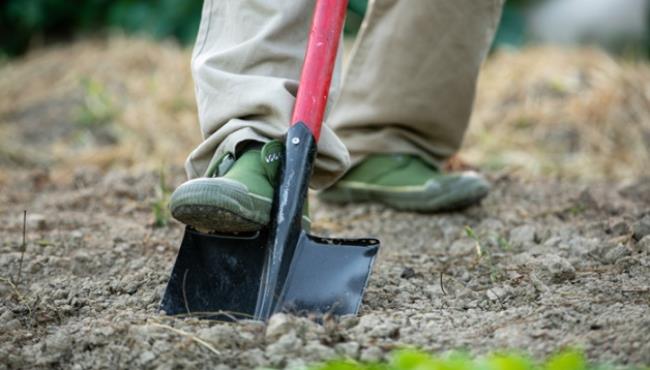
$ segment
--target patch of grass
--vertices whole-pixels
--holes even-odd
[[[484,247],[485,244],[481,242],[481,240],[477,233],[469,226],[465,226],[465,232],[467,236],[475,241],[475,246],[477,258],[480,261],[485,261],[486,264],[490,272],[490,279],[493,284],[503,279],[505,274],[501,269],[497,267],[493,260],[492,255],[488,249]],[[499,240],[499,245],[501,248],[501,240]]]
[[[551,357],[542,363],[537,363],[528,357],[517,354],[507,354],[497,353],[486,356],[473,358],[469,355],[464,353],[452,353],[440,356],[432,355],[416,350],[407,349],[394,352],[387,362],[363,363],[350,360],[337,360],[309,367],[308,370],[586,370],[597,369],[602,370],[612,368],[608,366],[588,364],[581,352],[573,350],[565,351]]]
[[[160,171],[159,180],[155,190],[156,193],[155,198],[151,203],[151,207],[153,216],[153,227],[163,227],[167,226],[171,218],[171,215],[168,207],[171,193],[171,189],[167,186],[165,172],[162,168]]]
[[[497,243],[500,249],[507,252],[508,250],[509,252],[512,248],[512,247],[508,239],[505,237],[501,235],[498,235],[497,238]]]
[[[477,257],[482,257],[483,253],[483,249],[479,238],[475,231],[469,226],[465,226],[465,232],[467,236],[475,241],[475,246]]]
[[[86,128],[91,128],[105,125],[113,121],[117,114],[117,110],[111,98],[104,85],[98,81],[85,77],[80,80],[84,95],[82,104],[78,112],[76,121],[79,126]]]

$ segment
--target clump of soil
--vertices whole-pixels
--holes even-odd
[[[619,193],[616,183],[593,184],[587,187],[561,181],[523,181],[500,174],[492,174],[493,191],[482,205],[457,214],[425,215],[395,212],[376,205],[334,207],[313,200],[316,233],[352,236],[376,235],[383,243],[360,315],[327,320],[320,325],[307,319],[283,315],[274,316],[267,325],[252,321],[235,324],[163,316],[158,306],[182,233],[182,226],[174,222],[163,228],[154,228],[149,204],[155,201],[159,181],[157,172],[128,173],[115,170],[104,175],[92,168],[79,170],[68,182],[53,180],[47,172],[15,171],[0,196],[3,209],[1,229],[0,270],[4,279],[0,284],[0,365],[5,369],[30,368],[240,368],[296,366],[335,357],[374,360],[383,359],[391,350],[408,344],[432,351],[463,349],[476,353],[506,349],[522,350],[541,357],[568,345],[583,348],[591,360],[631,364],[650,364],[650,231],[647,227],[650,203],[631,195],[630,188],[646,184],[626,184]],[[22,209],[28,205],[27,244],[20,277]],[[182,170],[175,168],[173,182],[182,182]]]

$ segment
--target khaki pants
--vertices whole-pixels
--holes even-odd
[[[340,85],[339,67],[335,73],[328,117],[322,130],[312,183],[317,189],[332,184],[351,166],[370,153],[413,153],[436,165],[454,154],[460,146],[470,118],[479,68],[488,50],[500,17],[503,0],[372,0]],[[282,137],[289,125],[314,4],[314,0],[205,0],[201,23],[192,59],[199,118],[204,140],[189,156],[185,167],[190,178],[203,176],[210,163],[226,152],[235,153],[239,144],[248,141],[264,142]]]

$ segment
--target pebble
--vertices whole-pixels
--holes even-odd
[[[384,352],[378,347],[372,346],[374,347],[369,347],[362,350],[360,356],[360,361],[365,362],[376,362],[381,361],[384,355]]]
[[[650,235],[647,235],[637,242],[637,248],[641,251],[643,251],[647,253],[650,253]]]
[[[542,256],[539,264],[540,276],[544,280],[551,283],[561,283],[568,280],[572,280],[576,275],[575,269],[568,260],[557,255],[553,254],[549,254]]]
[[[329,347],[322,344],[318,341],[310,341],[304,346],[303,351],[307,356],[309,360],[318,362],[334,358],[337,355],[334,349]]]
[[[273,364],[281,364],[287,357],[292,356],[292,357],[299,353],[302,347],[302,341],[298,338],[294,332],[290,332],[283,335],[275,342],[267,346],[266,353],[270,359]]]
[[[509,241],[511,246],[516,248],[520,248],[528,246],[536,241],[536,230],[534,226],[528,225],[523,225],[515,228],[510,231],[509,236]]]
[[[610,225],[608,229],[608,232],[612,234],[617,236],[629,234],[631,230],[630,224],[621,219],[614,219],[609,222]]]
[[[416,274],[413,268],[409,267],[405,267],[402,271],[400,275],[400,277],[404,279],[408,279],[412,278],[416,276]]]
[[[277,313],[272,316],[269,320],[266,327],[265,336],[267,339],[272,341],[277,339],[291,330],[294,325],[291,321],[289,316],[283,313]]]
[[[338,355],[345,357],[355,359],[359,356],[360,347],[359,343],[354,341],[346,342],[339,343],[335,345],[335,350]]]
[[[359,334],[363,333],[366,337],[375,338],[386,338],[395,336],[399,331],[399,327],[396,323],[386,320],[386,318],[378,315],[371,314],[361,317],[359,324],[353,329]]]
[[[633,226],[634,233],[633,236],[636,241],[643,239],[645,236],[650,235],[650,214],[645,216],[641,219],[636,222]]]
[[[618,245],[611,249],[607,252],[606,253],[603,259],[605,263],[614,263],[621,258],[622,258],[631,254],[630,250],[622,244],[619,243]]]
[[[47,220],[45,216],[41,214],[35,213],[29,213],[28,211],[26,221],[27,225],[26,226],[30,229],[35,229],[42,230],[46,229],[47,225]]]
[[[156,358],[156,356],[153,352],[149,351],[145,351],[141,353],[138,360],[139,360],[140,364],[146,364],[150,362],[154,359]]]

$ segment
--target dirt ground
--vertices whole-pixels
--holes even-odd
[[[391,350],[409,345],[436,352],[458,349],[480,354],[495,350],[520,350],[539,358],[566,347],[582,348],[592,361],[631,365],[650,365],[650,172],[645,161],[650,155],[647,105],[628,103],[638,93],[646,94],[650,73],[646,65],[626,66],[589,50],[583,55],[534,50],[516,55],[496,55],[486,68],[465,158],[484,169],[494,188],[482,204],[459,213],[428,215],[396,212],[377,205],[332,206],[311,198],[315,233],[342,236],[377,236],[383,243],[359,316],[331,319],[320,324],[301,318],[276,314],[267,325],[251,321],[234,324],[164,316],[157,308],[184,229],[161,211],[171,188],[183,181],[182,157],[198,140],[187,63],[188,52],[168,45],[153,45],[144,41],[118,39],[105,43],[87,42],[40,52],[0,68],[0,369],[37,369],[44,368],[243,369],[261,367],[294,367],[334,357],[374,360],[385,358]],[[513,94],[506,93],[498,76],[506,69],[542,56],[549,56],[546,67],[570,61],[585,81],[546,91],[538,81],[513,81]],[[525,130],[532,118],[542,127],[530,128],[530,140],[559,149],[568,144],[571,153],[526,151]],[[495,157],[495,135],[506,136],[511,126],[512,139],[501,144],[506,156]],[[614,161],[610,150],[628,132],[630,145],[621,149]],[[538,69],[530,73],[555,81],[567,68],[556,74]],[[623,117],[636,123],[632,130],[619,130],[614,122],[625,124]],[[27,212],[25,252],[21,252],[24,208]],[[116,70],[132,71],[127,83],[114,74]],[[555,106],[566,110],[566,121],[558,122]],[[613,94],[605,94],[603,78],[611,83]],[[602,127],[608,135],[588,134]],[[574,105],[566,108],[559,103],[573,99]],[[593,70],[601,80],[588,79]],[[177,76],[167,72],[183,67]],[[617,94],[628,98],[625,106]]]

